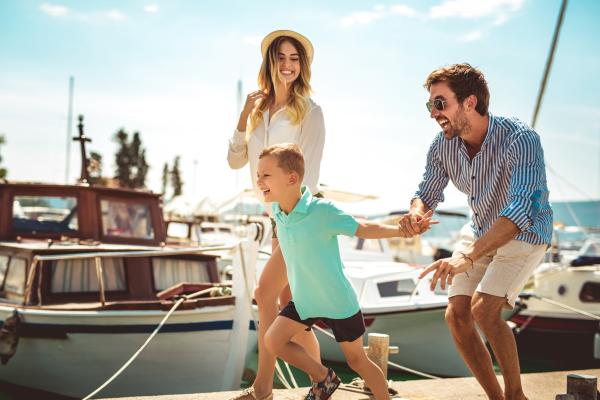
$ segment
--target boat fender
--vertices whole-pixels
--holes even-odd
[[[0,360],[4,366],[16,352],[19,339],[18,331],[21,320],[16,309],[13,314],[4,321],[0,330]]]

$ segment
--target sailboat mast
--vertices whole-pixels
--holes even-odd
[[[551,47],[546,64],[544,73],[543,77],[538,94],[535,107],[533,114],[531,126],[534,130],[536,125],[538,115],[541,105],[547,81],[549,75],[553,60],[559,35],[563,20],[567,4],[567,0],[563,0],[562,2],[560,11],[557,23],[555,29]]]

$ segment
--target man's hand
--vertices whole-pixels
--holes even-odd
[[[399,221],[398,226],[403,238],[404,237],[412,237],[416,235],[421,234],[425,232],[429,229],[431,224],[437,224],[440,222],[436,220],[431,220],[433,213],[432,209],[424,213],[417,211],[412,210],[403,215]]]
[[[455,275],[469,271],[473,266],[471,261],[460,253],[459,255],[438,260],[430,265],[419,275],[419,279],[421,279],[431,272],[435,271],[430,284],[430,289],[434,291],[439,278],[442,290],[446,288],[446,282],[449,286],[451,284]]]

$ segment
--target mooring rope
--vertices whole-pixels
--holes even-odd
[[[138,356],[145,348],[160,330],[171,315],[183,302],[208,293],[215,293],[214,290],[220,288],[224,294],[223,286],[219,285],[196,292],[190,295],[182,295],[173,306],[161,321],[152,333],[143,344],[127,361],[127,362],[99,387],[91,393],[82,399],[87,400],[91,398],[102,390],[107,386],[123,372]]]

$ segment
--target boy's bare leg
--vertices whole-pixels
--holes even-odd
[[[390,398],[387,386],[387,382],[380,368],[367,357],[363,348],[363,338],[362,336],[351,342],[341,342],[339,343],[349,366],[364,379],[367,385],[373,393],[376,399],[381,400],[386,400]]]
[[[471,310],[471,297],[467,296],[459,295],[449,298],[449,303],[446,312],[446,320],[460,354],[467,365],[475,377],[486,393],[489,399],[494,400],[503,400],[504,396],[493,369],[492,359],[484,343],[476,329]]]
[[[482,330],[491,346],[502,373],[505,385],[504,396],[505,400],[525,400],[526,398],[523,392],[520,375],[520,367],[516,344],[513,333],[507,323],[501,317],[502,308],[506,303],[506,299],[502,297],[476,292],[473,297],[471,304],[472,313],[477,324]]]
[[[315,334],[312,329],[308,331],[304,330],[293,337],[292,341],[302,346],[308,352],[311,357],[321,363],[320,352],[320,346]],[[279,302],[281,309],[290,302],[292,298],[291,292],[288,283],[285,287],[280,294],[279,298]]]
[[[327,375],[328,369],[310,355],[303,347],[292,341],[293,337],[302,331],[306,329],[306,325],[283,316],[278,316],[266,333],[264,338],[266,347],[271,353],[276,355],[284,360],[288,363],[302,370],[308,374],[316,381],[321,381],[325,379]]]

